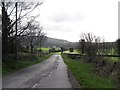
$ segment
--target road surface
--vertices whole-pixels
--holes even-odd
[[[21,70],[17,72],[11,74],[7,76],[3,77],[3,83],[2,81],[3,88],[72,88],[71,83],[70,85],[69,79],[67,73],[67,67],[64,62],[61,56],[59,55],[52,55],[51,57],[43,62],[32,66]]]

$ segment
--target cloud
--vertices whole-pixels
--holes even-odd
[[[77,27],[78,24],[84,20],[84,18],[81,14],[77,12],[75,13],[66,12],[62,11],[64,12],[60,11],[58,14],[58,12],[52,13],[49,15],[48,16],[47,18],[46,16],[46,21],[44,20],[45,21],[44,24],[45,27],[43,28],[48,32],[49,31],[54,32],[55,31],[63,33],[65,33],[69,34],[71,31],[71,33],[74,32],[74,28]]]
[[[48,31],[54,32],[55,31],[64,33],[67,32],[73,32],[73,25],[72,27],[73,23],[69,24],[71,23],[62,22],[64,23],[54,23],[48,24],[48,22],[45,26],[44,24],[44,28],[46,31],[50,30]]]
[[[60,12],[53,15],[50,17],[48,18],[57,23],[62,22],[73,22],[82,21],[84,19],[83,16],[78,13],[72,13],[74,14],[62,12],[60,13]]]
[[[41,23],[44,27],[44,29],[48,36],[56,38],[61,38],[66,39],[72,41],[79,41],[79,35],[82,33],[87,32],[91,32],[96,35],[101,37],[104,36],[107,42],[108,41],[114,41],[117,37],[118,32],[117,25],[118,21],[117,14],[118,10],[117,9],[118,2],[114,0],[99,0],[101,1],[93,0],[46,0],[46,1],[42,6],[40,9],[40,19],[39,19]]]

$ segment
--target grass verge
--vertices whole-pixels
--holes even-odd
[[[21,69],[27,67],[28,67],[35,64],[39,63],[45,60],[50,57],[50,55],[46,55],[41,57],[38,55],[33,56],[31,59],[29,56],[24,60],[25,59],[16,61],[11,59],[10,59],[5,62],[2,63],[2,75],[6,75]]]
[[[92,71],[94,67],[90,64],[82,62],[82,60],[80,61],[72,60],[72,59],[67,57],[66,55],[62,54],[62,56],[66,64],[67,64],[69,69],[71,70],[79,84],[80,84],[81,88],[115,88],[115,86],[113,82],[112,83],[112,79],[108,78],[106,78],[98,76]]]

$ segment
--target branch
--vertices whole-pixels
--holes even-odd
[[[13,8],[8,16],[10,16],[15,8],[15,5],[14,8]]]
[[[39,4],[38,4],[31,10],[22,16],[17,19],[17,21],[18,21],[25,16],[34,10],[37,6],[43,4],[41,3]],[[15,25],[16,21],[16,19],[11,25],[9,28],[9,30]]]
[[[38,6],[42,4],[42,1],[41,3],[36,5],[33,9],[29,11],[25,14],[23,16],[19,17],[21,19],[22,18],[31,12]]]

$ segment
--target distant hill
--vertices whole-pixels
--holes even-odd
[[[70,42],[66,40],[53,38],[49,37],[46,37],[46,38],[43,44],[42,43],[42,47],[47,47],[51,48],[56,47],[62,47],[66,49],[69,49],[70,47],[74,48],[78,48],[78,42]],[[20,38],[21,42],[21,45],[26,46],[30,45],[30,37],[28,36],[24,36],[26,37],[22,37]],[[111,48],[116,47],[116,43],[114,42],[104,42],[104,46],[106,48]],[[99,43],[99,45],[102,45],[103,43]],[[39,47],[39,45],[38,45],[34,47]],[[34,42],[36,42],[35,40]],[[0,40],[0,42],[1,42],[1,41]],[[0,47],[1,47],[1,46],[0,45]]]
[[[46,37],[44,43],[43,42],[42,47],[47,47],[51,48],[56,47],[63,47],[68,49],[68,48],[72,47],[76,47],[76,43],[74,42],[70,42],[66,40],[53,38],[49,37]],[[30,37],[28,36],[24,36],[26,37],[21,37],[21,41],[22,45],[27,46],[30,44]],[[36,46],[39,47],[39,45]],[[35,41],[34,40],[34,42],[35,42]]]
[[[49,48],[56,47],[63,47],[67,48],[72,47],[74,46],[75,48],[75,42],[70,42],[66,40],[53,38],[49,37],[48,36],[44,44],[44,47],[51,47]]]

